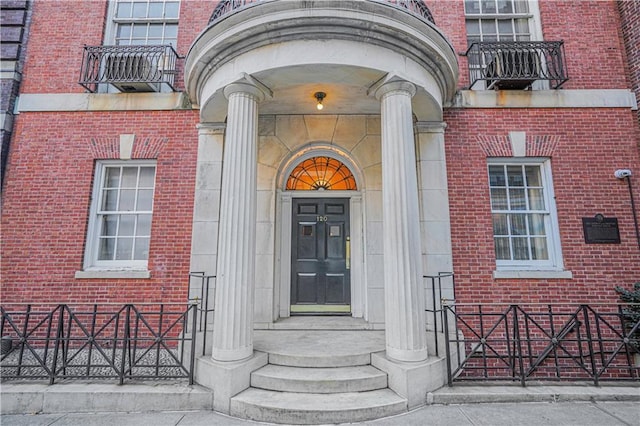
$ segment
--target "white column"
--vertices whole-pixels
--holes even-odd
[[[425,360],[427,356],[424,289],[422,279],[419,207],[417,184],[416,159],[413,129],[411,100],[416,91],[415,85],[405,81],[393,81],[383,85],[376,90],[376,95],[381,101],[381,118],[383,217],[383,237],[384,259],[386,348],[387,356],[395,360],[412,362]]]
[[[219,361],[235,361],[249,358],[253,353],[253,322],[254,300],[256,208],[258,121],[258,103],[263,97],[263,93],[254,85],[247,83],[234,83],[225,88],[224,93],[228,100],[228,108],[226,134],[224,145],[217,269],[212,358]]]

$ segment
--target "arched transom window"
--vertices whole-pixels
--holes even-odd
[[[350,169],[343,163],[336,159],[325,156],[317,156],[305,160],[298,164],[291,173],[287,181],[286,190],[356,190],[357,188],[355,179]]]

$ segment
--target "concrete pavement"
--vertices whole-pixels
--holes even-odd
[[[544,425],[567,426],[640,426],[640,405],[636,401],[608,402],[568,402],[500,403],[429,405],[405,414],[393,417],[360,423],[361,425],[382,426],[473,426],[486,425],[491,426]],[[148,426],[171,426],[220,425],[229,426],[266,424],[232,418],[210,411],[200,411],[180,412],[165,412],[137,413],[86,413],[1,415],[0,420],[2,426],[43,426],[47,425],[66,426],[118,426],[123,425]]]

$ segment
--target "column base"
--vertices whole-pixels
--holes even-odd
[[[237,394],[250,387],[250,376],[252,372],[262,367],[268,363],[268,354],[261,352],[254,352],[252,356],[244,360],[239,361],[225,362],[217,361],[207,356],[197,358],[195,364],[195,381],[199,384],[213,390],[213,406],[214,410],[225,414],[230,414],[230,399]]]
[[[403,397],[407,399],[409,410],[426,405],[428,393],[440,388],[446,384],[447,377],[446,368],[446,358],[440,358],[432,357],[420,362],[404,362],[395,360],[387,356],[386,352],[371,353],[371,362],[373,366],[387,373],[388,377],[388,387]]]
[[[389,358],[401,362],[420,362],[425,361],[428,357],[428,351],[426,347],[420,350],[401,350],[386,346],[386,353]]]

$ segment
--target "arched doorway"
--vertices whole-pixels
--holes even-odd
[[[362,316],[362,265],[352,262],[354,251],[358,254],[361,249],[362,230],[360,185],[353,170],[357,170],[350,160],[336,152],[334,146],[330,150],[316,146],[311,149],[303,150],[289,159],[281,170],[279,202],[281,207],[280,222],[281,227],[280,260],[280,316],[307,314],[322,314]]]

